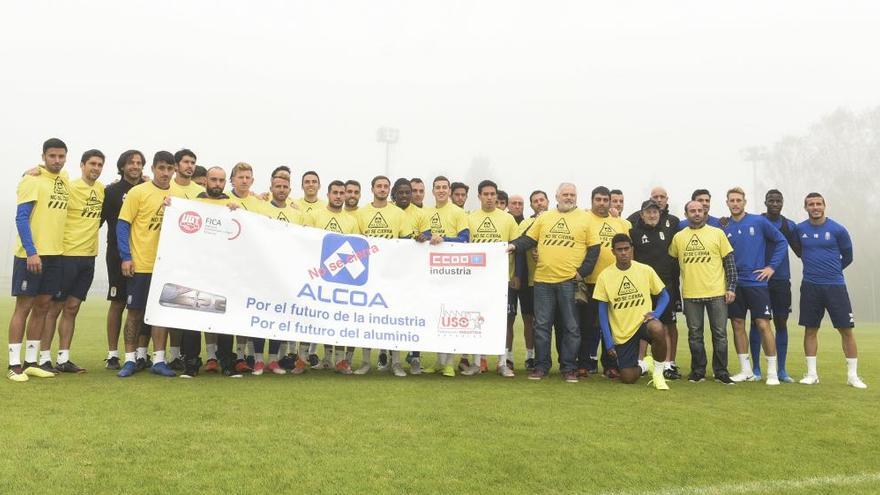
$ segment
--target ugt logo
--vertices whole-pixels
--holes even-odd
[[[321,255],[321,278],[328,282],[360,286],[367,282],[369,270],[369,257],[371,253],[371,247],[365,239],[357,237],[334,234],[327,234],[323,239]]]

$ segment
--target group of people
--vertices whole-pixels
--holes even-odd
[[[712,376],[722,384],[762,380],[769,386],[793,381],[786,368],[791,291],[789,249],[803,260],[799,324],[805,328],[806,373],[799,383],[818,384],[816,360],[818,330],[826,311],[842,338],[849,386],[867,388],[858,375],[854,320],[842,271],[853,261],[852,241],[843,226],[825,216],[825,200],[818,192],[803,199],[808,219],[797,224],[782,215],[784,195],[774,188],[765,194],[765,214],[746,214],[746,193],[738,187],[726,191],[727,215],[710,216],[711,193],[704,189],[694,191],[681,219],[669,212],[667,191],[656,186],[637,211],[624,218],[624,192],[600,186],[591,190],[589,209],[579,208],[577,186],[562,182],[555,191],[555,209],[544,191],[534,190],[527,198],[533,214],[526,216],[526,198],[501,191],[493,180],[482,180],[475,189],[481,206],[470,212],[464,210],[470,187],[438,175],[431,183],[434,206],[425,205],[426,185],[421,179],[374,177],[370,184],[372,201],[361,204],[361,185],[356,180],[331,180],[322,199],[319,174],[309,170],[301,175],[302,198],[290,199],[292,171],[284,165],[273,169],[268,193],[253,192],[254,170],[248,163],[236,163],[228,176],[222,167],[201,168],[193,151],[156,152],[146,175],[146,158],[139,150],[124,151],[116,162],[120,179],[105,188],[99,181],[106,157],[98,149],[87,150],[80,160],[81,177],[72,181],[64,169],[68,146],[54,137],[43,144],[42,165],[26,172],[18,186],[16,224],[19,242],[14,259],[12,293],[16,300],[9,328],[9,379],[18,382],[84,371],[69,356],[77,315],[93,281],[100,226],[107,222],[108,315],[106,367],[125,379],[144,369],[161,376],[196,377],[201,371],[239,377],[246,373],[302,374],[310,369],[329,369],[344,374],[366,375],[373,367],[372,349],[362,349],[360,366],[352,367],[356,349],[325,345],[323,359],[316,344],[269,340],[267,357],[265,340],[145,325],[144,314],[165,208],[175,197],[203,201],[333,232],[387,238],[411,238],[418,242],[506,242],[509,254],[506,353],[497,358],[497,373],[513,378],[514,325],[519,308],[523,324],[528,379],[541,380],[549,375],[554,335],[560,373],[567,383],[600,373],[623,383],[635,383],[645,374],[657,390],[669,389],[668,381],[684,378],[676,362],[678,312],[685,315],[691,359],[690,382],[706,380],[707,356],[703,339],[706,314],[713,344]],[[422,366],[420,352],[378,351],[376,367],[400,377],[424,373],[475,375],[489,371],[488,356],[459,356],[439,352],[433,366]],[[727,319],[731,321],[740,370],[732,376],[728,371]],[[57,329],[60,341],[54,366],[50,349]],[[760,367],[760,351],[765,353],[766,369]],[[117,349],[122,328],[124,354]],[[207,359],[201,358],[203,338]]]

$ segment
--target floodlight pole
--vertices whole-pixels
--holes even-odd
[[[385,175],[390,178],[390,159],[391,147],[399,140],[399,129],[388,127],[380,127],[377,131],[377,142],[385,143]]]

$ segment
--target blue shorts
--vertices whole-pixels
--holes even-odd
[[[802,282],[800,294],[800,312],[799,325],[812,328],[820,327],[825,311],[827,311],[835,328],[854,328],[854,321],[852,308],[847,289],[845,285],[824,285]]]
[[[517,316],[517,300],[524,316],[534,316],[534,294],[533,287],[527,285],[517,290],[508,287],[508,308],[507,312],[508,316]]]
[[[61,292],[63,273],[61,255],[48,255],[40,256],[42,264],[42,272],[38,274],[32,273],[27,270],[27,259],[14,257],[11,296],[28,296],[47,295],[56,296]]]
[[[645,323],[643,323],[632,337],[626,342],[622,344],[615,344],[615,349],[617,356],[618,367],[621,369],[628,368],[633,368],[638,366],[638,359],[640,343],[641,339],[651,344],[652,340],[648,331]]]
[[[749,312],[752,319],[772,319],[770,295],[768,287],[764,286],[738,286],[735,291],[736,296],[734,301],[728,305],[728,318],[735,319],[745,319]]]
[[[69,296],[75,297],[81,301],[85,301],[88,292],[92,284],[94,278],[95,260],[95,256],[62,256],[62,261],[63,273],[61,290],[57,297],[53,298],[57,301],[63,301]]]
[[[791,312],[792,299],[791,284],[790,280],[769,280],[768,287],[770,295],[771,307],[774,317],[778,317],[782,316],[787,317]]]
[[[122,275],[121,266],[121,260],[117,254],[113,253],[108,250],[106,257],[106,263],[108,275],[108,289],[107,300],[110,301],[122,302],[126,301],[127,295],[127,287],[129,279]]]
[[[128,279],[127,286],[128,291],[127,298],[127,308],[131,310],[145,310],[151,283],[152,273],[135,273],[133,278]]]

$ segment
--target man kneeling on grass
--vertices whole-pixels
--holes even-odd
[[[597,280],[593,296],[599,303],[599,320],[608,354],[617,358],[623,383],[632,384],[639,379],[641,371],[638,365],[639,341],[644,340],[651,343],[654,364],[651,382],[657,390],[669,390],[663,375],[666,356],[666,338],[664,326],[657,318],[664,310],[669,302],[669,296],[657,273],[649,266],[632,260],[633,244],[629,236],[621,233],[613,236],[611,246],[616,262],[601,272]],[[649,356],[646,360],[649,369],[651,360]]]

